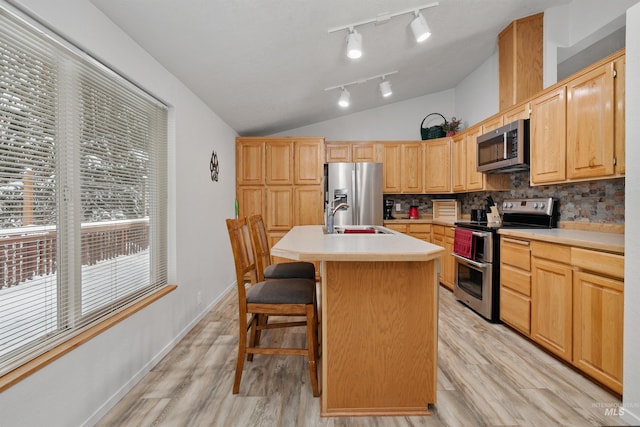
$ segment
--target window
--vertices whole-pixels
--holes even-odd
[[[166,284],[166,188],[167,114],[166,107],[124,79],[55,36],[0,7],[0,375],[8,372],[162,287]]]

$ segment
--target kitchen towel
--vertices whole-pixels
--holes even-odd
[[[473,231],[459,228],[455,228],[454,233],[454,253],[462,256],[466,258],[473,259],[475,255],[475,242],[473,238]]]

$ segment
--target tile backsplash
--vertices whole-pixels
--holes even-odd
[[[401,205],[400,213],[407,213],[411,205],[418,205],[420,214],[430,214],[432,210],[432,199],[456,199],[461,201],[462,215],[470,214],[471,209],[484,207],[486,198],[489,194],[499,206],[504,199],[517,198],[552,197],[558,200],[560,216],[560,221],[576,221],[624,224],[624,206],[625,183],[624,178],[532,187],[529,184],[529,172],[520,172],[511,174],[511,187],[509,191],[478,192],[458,194],[436,195],[397,195],[385,194],[385,200],[390,199]]]

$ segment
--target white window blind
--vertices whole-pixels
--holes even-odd
[[[167,114],[166,107],[114,73],[57,37],[0,6],[0,374],[6,373],[156,290],[166,284],[166,188]]]

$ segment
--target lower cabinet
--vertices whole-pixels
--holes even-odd
[[[501,320],[617,393],[622,394],[624,277],[624,256],[610,253],[558,244],[501,236],[501,303]]]
[[[453,251],[453,243],[454,233],[451,227],[435,224],[432,227],[432,243],[445,248],[445,252],[440,259],[440,283],[450,290],[453,290],[455,279],[455,260],[451,254]]]

